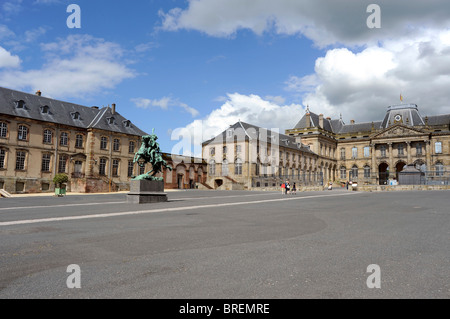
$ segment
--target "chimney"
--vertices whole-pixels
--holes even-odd
[[[35,93],[37,96],[41,96],[42,94],[40,90],[39,90]]]
[[[113,116],[116,112],[116,104],[112,104],[112,111],[111,112]]]
[[[331,117],[327,117],[326,119],[330,121],[331,121]]]
[[[308,113],[306,113],[306,128],[310,128],[311,126],[311,115],[308,111]]]
[[[319,127],[323,129],[324,127],[324,116],[325,115],[321,114],[319,116]]]
[[[355,124],[355,120],[351,120],[351,124]]]

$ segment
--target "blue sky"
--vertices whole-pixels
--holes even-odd
[[[39,89],[46,96],[89,106],[106,106],[115,102],[119,112],[146,132],[156,129],[162,149],[167,152],[200,154],[193,149],[181,149],[176,136],[190,134],[197,145],[239,120],[269,128],[278,128],[282,131],[293,127],[304,114],[306,105],[314,112],[335,118],[342,114],[344,120],[371,121],[381,119],[388,105],[399,104],[399,95],[403,94],[407,103],[417,103],[424,115],[449,113],[450,55],[449,6],[444,0],[425,5],[423,1],[378,1],[381,11],[382,29],[370,29],[367,25],[367,6],[375,1],[243,0],[193,0],[189,1],[147,0],[126,1],[6,0],[0,4],[0,86],[32,93]],[[73,3],[81,7],[81,29],[67,28],[67,6]]]

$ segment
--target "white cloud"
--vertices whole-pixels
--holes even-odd
[[[373,29],[367,28],[367,8],[374,0],[276,0],[189,0],[187,9],[175,8],[166,12],[160,11],[161,23],[161,29],[169,31],[176,31],[182,29],[196,30],[212,36],[223,37],[232,37],[240,30],[245,29],[250,30],[259,35],[268,32],[286,35],[302,35],[314,41],[316,45],[323,47],[334,44],[340,43],[348,45],[364,45],[382,40],[406,37],[419,33],[424,29],[440,29],[450,26],[448,15],[450,8],[450,2],[446,0],[435,0],[431,2],[418,0],[379,0],[375,3],[381,6],[382,20],[382,29]]]
[[[406,40],[386,41],[376,47],[369,47],[358,53],[354,53],[345,48],[329,50],[325,56],[316,61],[315,73],[302,78],[290,77],[286,83],[286,89],[298,92],[303,95],[303,105],[310,105],[313,112],[320,113],[337,118],[341,112],[346,120],[368,121],[381,120],[388,106],[400,103],[400,93],[405,97],[405,103],[413,103],[419,105],[419,109],[423,115],[442,114],[450,114],[450,94],[448,88],[450,84],[450,49],[447,41],[450,41],[450,30],[446,30],[435,33],[431,33]],[[310,80],[318,85],[308,85]]]
[[[20,59],[18,56],[14,56],[9,52],[3,48],[1,46],[0,48],[0,68],[16,68],[20,66]]]
[[[172,106],[181,108],[188,113],[193,117],[199,116],[199,112],[195,109],[180,101],[171,97],[164,97],[160,99],[155,99],[153,100],[145,98],[132,98],[131,100],[138,108],[147,109],[155,108],[160,108],[164,110],[168,110]]]
[[[124,52],[119,45],[86,35],[77,35],[61,39],[53,43],[42,44],[41,48],[46,59],[46,63],[39,68],[28,70],[5,70],[0,73],[0,85],[20,90],[40,90],[47,95],[55,98],[82,97],[88,95],[95,94],[114,87],[125,79],[134,77],[134,72],[125,65],[122,60]]]
[[[286,129],[293,128],[303,115],[304,109],[299,105],[294,104],[288,105],[280,105],[271,101],[264,99],[257,95],[244,95],[236,93],[227,95],[227,101],[219,108],[214,110],[204,118],[192,122],[185,127],[174,130],[175,134],[174,138],[181,136],[191,136],[194,145],[200,144],[204,141],[216,136],[230,126],[240,121],[255,125],[269,129],[278,129],[281,133]],[[189,155],[202,156],[196,152],[191,153],[190,150],[184,150],[183,155]],[[181,151],[178,149],[174,149],[175,154]]]

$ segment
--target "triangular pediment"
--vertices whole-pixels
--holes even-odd
[[[397,137],[405,137],[409,136],[426,135],[427,133],[420,129],[415,128],[406,126],[406,125],[401,124],[397,124],[395,125],[390,127],[382,131],[377,133],[372,136],[372,139],[379,139]]]

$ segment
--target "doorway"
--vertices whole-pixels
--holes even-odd
[[[382,185],[387,185],[387,184],[389,177],[389,165],[386,163],[381,163],[379,166],[379,184]]]

